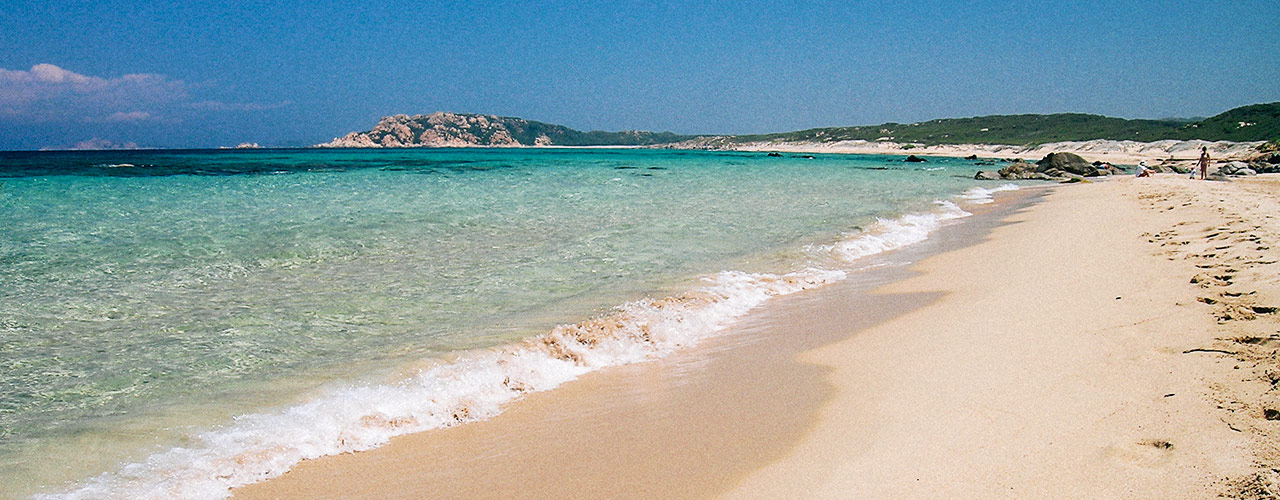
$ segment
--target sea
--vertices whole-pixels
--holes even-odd
[[[530,392],[548,390],[597,369],[655,359],[724,332],[734,321],[770,298],[836,282],[866,266],[862,258],[920,242],[944,224],[961,223],[974,207],[1017,185],[975,182],[973,161],[931,157],[921,164],[890,156],[627,149],[317,149],[0,152],[0,499],[227,498],[230,488],[278,476],[303,459],[379,447],[392,436],[488,419]]]

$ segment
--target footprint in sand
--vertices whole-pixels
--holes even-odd
[[[1218,322],[1223,322],[1237,320],[1251,321],[1256,319],[1260,315],[1267,315],[1276,313],[1278,308],[1272,306],[1268,306],[1247,304],[1225,304],[1217,313]]]
[[[1161,466],[1169,462],[1172,458],[1174,451],[1174,445],[1166,439],[1145,439],[1111,446],[1106,449],[1106,454],[1111,458],[1117,461],[1147,468],[1153,468]]]

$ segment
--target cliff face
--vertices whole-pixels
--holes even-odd
[[[317,147],[389,148],[406,147],[507,147],[560,145],[571,146],[604,145],[645,145],[672,142],[686,138],[675,134],[634,131],[620,132],[582,132],[562,126],[517,118],[488,115],[437,112],[429,115],[393,115],[382,118],[372,130],[364,132],[353,132]]]

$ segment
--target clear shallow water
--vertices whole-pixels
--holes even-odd
[[[958,211],[934,201],[954,199],[974,186],[970,162],[951,158],[910,165],[897,157],[818,155],[813,159],[746,153],[626,150],[269,150],[263,151],[0,153],[0,483],[11,497],[72,489],[63,483],[115,470],[121,461],[154,464],[90,484],[85,496],[147,492],[217,498],[199,471],[177,470],[223,452],[173,456],[174,449],[235,448],[231,455],[270,445],[260,436],[224,442],[249,431],[281,434],[299,419],[370,418],[361,408],[395,401],[398,406],[378,410],[367,436],[334,419],[330,434],[289,438],[319,443],[298,456],[374,446],[390,434],[487,416],[520,392],[548,388],[593,367],[637,360],[694,341],[767,297],[833,280],[859,256],[909,243]],[[626,330],[607,327],[607,356],[573,354],[564,366],[524,354],[519,364],[488,355],[548,333],[558,324],[582,322],[603,313]],[[512,394],[442,383],[487,374],[511,388],[514,364],[531,373]],[[126,489],[129,478],[191,475],[191,489]],[[682,298],[667,306],[648,304],[611,312],[613,306],[706,289],[717,299]],[[557,342],[535,342],[539,353],[563,348]],[[659,346],[637,350],[636,335]],[[263,473],[250,470],[235,480],[252,481]],[[643,322],[659,333],[633,333]],[[424,416],[433,411],[447,416],[439,423]],[[412,405],[440,400],[440,409]]]

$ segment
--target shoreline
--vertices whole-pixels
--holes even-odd
[[[418,150],[521,149],[544,150],[642,150],[646,149],[675,150],[754,152],[776,152],[800,154],[830,154],[906,156],[910,155],[958,158],[976,157],[980,160],[1004,159],[1039,160],[1050,153],[1063,152],[1076,154],[1091,162],[1098,161],[1122,165],[1135,165],[1141,161],[1189,164],[1198,159],[1200,146],[1208,147],[1214,162],[1243,161],[1257,154],[1256,148],[1261,142],[1205,141],[1197,140],[1181,141],[1171,140],[1148,143],[1143,142],[1104,140],[1059,142],[1028,146],[989,144],[948,144],[931,146],[891,142],[843,141],[827,143],[805,142],[756,142],[712,144],[704,141],[695,140],[678,143],[647,145],[593,145],[589,146],[545,145],[540,146],[508,145],[395,146],[338,147],[322,145],[248,148],[218,147],[188,149],[180,148],[142,148],[123,150],[99,150],[53,149],[0,151],[17,153],[46,152],[58,153],[73,152],[127,153],[135,152],[182,151],[332,150]]]
[[[1161,141],[1149,143],[1128,141],[1095,140],[1060,142],[1029,146],[985,144],[956,144],[928,146],[890,142],[844,141],[829,143],[794,142],[767,142],[745,143],[728,146],[728,150],[766,152],[862,154],[867,155],[910,155],[964,158],[976,155],[980,159],[1019,159],[1035,161],[1055,152],[1074,153],[1088,160],[1127,165],[1136,164],[1141,161],[1165,162],[1193,162],[1198,159],[1200,146],[1208,147],[1214,161],[1243,160],[1256,153],[1257,143],[1244,143],[1224,141]]]
[[[1151,179],[1125,179],[1048,190],[1042,202],[991,219],[989,231],[898,271],[906,273],[868,293],[845,282],[780,298],[754,311],[731,334],[657,362],[611,368],[531,397],[491,420],[397,438],[381,449],[305,462],[282,477],[235,490],[235,498],[479,497],[572,498],[618,497],[731,498],[959,497],[964,498],[1210,497],[1220,494],[1263,499],[1280,458],[1265,411],[1280,402],[1262,386],[1275,364],[1268,359],[1280,295],[1273,262],[1261,257],[1280,233],[1276,220],[1265,215],[1277,202],[1256,198],[1280,193],[1280,177],[1269,175],[1236,183],[1196,183],[1171,174]],[[783,353],[768,365],[780,385],[749,386],[750,391],[725,390],[748,375],[762,375],[750,362]],[[924,245],[945,245],[959,224],[946,228]],[[768,338],[813,340],[780,350]],[[1230,272],[1191,282],[1208,268]]]
[[[492,498],[714,498],[750,472],[778,458],[808,430],[820,405],[831,395],[821,380],[823,371],[795,360],[796,354],[835,341],[904,312],[925,306],[934,297],[875,297],[869,289],[911,275],[908,263],[935,253],[974,243],[1003,215],[1034,201],[1045,188],[1029,188],[1000,194],[1001,202],[966,208],[975,215],[937,230],[921,243],[859,260],[865,269],[841,281],[770,300],[715,337],[656,361],[603,368],[549,391],[530,394],[491,419],[396,437],[379,449],[305,461],[282,476],[234,490],[234,498]],[[827,314],[832,299],[849,305],[840,316]],[[799,323],[809,323],[812,328],[796,331]],[[825,326],[812,329],[815,320]]]
[[[675,289],[655,300],[646,299],[620,304],[610,313],[490,349],[467,350],[406,368],[412,372],[385,382],[320,389],[315,397],[238,416],[228,424],[191,433],[184,445],[156,450],[108,472],[69,485],[60,492],[45,488],[49,498],[81,498],[111,494],[145,496],[160,489],[175,497],[218,497],[225,490],[281,474],[300,460],[380,447],[388,437],[486,419],[505,410],[506,404],[602,367],[651,358],[719,335],[718,330],[768,298],[810,288],[844,277],[853,259],[919,242],[948,220],[968,216],[956,203],[974,210],[989,208],[990,194],[1013,188],[1008,185],[986,188],[964,181],[959,188],[938,193],[954,203],[930,196],[901,207],[904,212],[882,213],[886,217],[815,241],[810,245],[794,244],[796,255],[779,257],[778,262],[800,262],[754,269],[760,273],[730,270],[704,276],[703,286]]]

